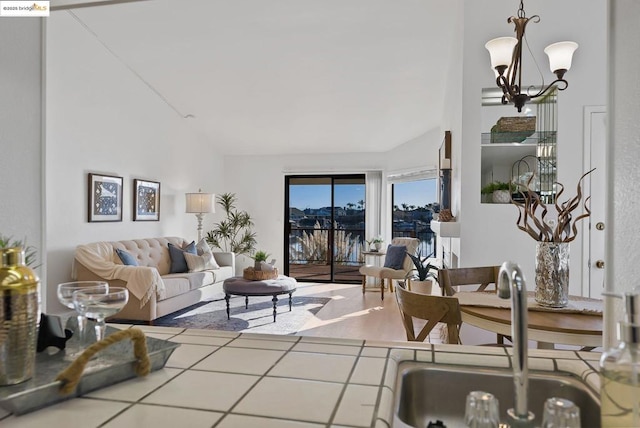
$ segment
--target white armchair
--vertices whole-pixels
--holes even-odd
[[[385,267],[387,260],[385,255],[385,262],[382,267],[371,265],[362,266],[358,271],[363,275],[362,284],[363,295],[364,293],[368,276],[380,279],[381,295],[381,299],[384,300],[384,292],[385,280],[387,280],[390,292],[393,292],[393,280],[404,280],[407,275],[413,268],[413,263],[409,257],[405,254],[404,260],[401,269],[394,269],[390,267]],[[420,241],[415,238],[408,238],[401,237],[392,239],[391,245],[396,246],[406,246],[406,251],[410,254],[415,255]],[[410,291],[410,279],[407,279],[407,287]]]

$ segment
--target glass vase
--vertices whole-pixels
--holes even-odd
[[[539,305],[549,307],[565,307],[568,303],[569,277],[569,243],[541,242],[537,242],[536,251],[535,278],[535,300]]]
[[[0,385],[13,385],[30,379],[34,374],[39,312],[38,305],[39,279],[33,271],[24,264],[24,250],[20,248],[5,248],[0,250],[0,294],[2,301],[0,305]]]

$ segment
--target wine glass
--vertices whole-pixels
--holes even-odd
[[[57,291],[57,296],[60,303],[70,309],[76,310],[73,300],[73,293],[78,290],[84,290],[88,289],[101,290],[104,292],[109,289],[108,283],[103,281],[75,281],[58,284]],[[87,319],[82,313],[78,312],[77,319],[77,334],[76,336],[78,344],[81,348],[84,341]]]
[[[113,315],[121,311],[128,301],[129,296],[128,289],[121,287],[108,287],[107,289],[93,288],[81,289],[73,292],[73,303],[77,311],[86,317],[96,319],[96,324],[95,328],[97,341],[104,339],[106,329],[105,318]]]

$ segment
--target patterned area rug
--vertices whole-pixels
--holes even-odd
[[[291,312],[289,311],[288,294],[278,296],[276,323],[273,322],[273,305],[271,296],[261,297],[249,297],[249,307],[245,310],[245,298],[241,296],[232,296],[230,300],[230,314],[231,318],[227,321],[226,304],[224,299],[198,303],[185,309],[154,320],[154,325],[173,327],[204,329],[213,329],[230,331],[289,335],[297,333],[331,298],[297,296],[293,295]]]

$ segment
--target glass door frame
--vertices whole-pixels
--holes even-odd
[[[309,279],[299,278],[298,281],[303,282],[307,281],[314,282],[330,283],[335,281],[336,274],[335,265],[336,264],[334,251],[335,229],[333,225],[335,224],[335,194],[336,180],[349,179],[362,179],[362,182],[366,189],[366,174],[362,173],[355,173],[351,174],[297,174],[285,175],[284,190],[285,197],[284,206],[284,256],[283,261],[284,275],[290,276],[290,236],[291,232],[290,213],[290,191],[291,181],[295,179],[330,179],[331,195],[330,199],[331,207],[330,223],[331,227],[327,229],[328,236],[327,243],[327,262],[329,265],[329,279]],[[366,206],[362,206],[364,211],[363,220],[366,222]],[[342,281],[340,282],[359,283],[361,279],[351,281]],[[363,236],[366,229],[366,223],[363,229]],[[364,198],[366,198],[366,190]]]

